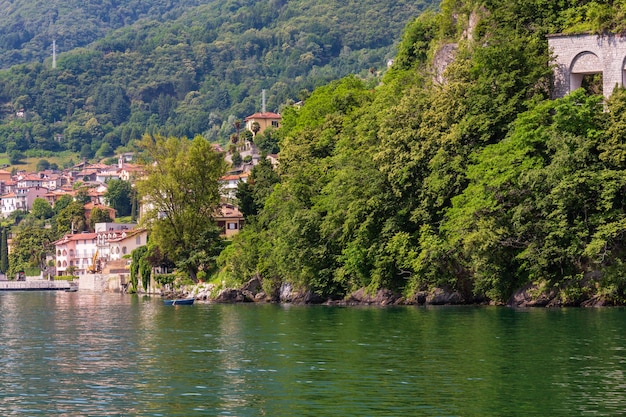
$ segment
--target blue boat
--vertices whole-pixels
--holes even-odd
[[[192,298],[178,299],[169,299],[163,300],[164,304],[167,305],[193,305],[195,298],[191,297]]]

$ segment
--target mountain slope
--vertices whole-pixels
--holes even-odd
[[[12,65],[34,61],[40,61],[51,54],[52,42],[56,38],[58,50],[63,52],[86,45],[104,36],[111,31],[132,24],[140,19],[161,20],[161,21],[173,19],[185,9],[201,4],[200,0],[132,0],[123,2],[116,0],[103,1],[83,0],[46,1],[40,0],[1,0],[0,5],[0,68],[7,68]]]
[[[15,149],[80,150],[84,157],[105,156],[118,147],[126,145],[146,131],[183,136],[202,134],[213,140],[224,140],[234,131],[233,122],[261,109],[261,89],[267,89],[267,108],[273,110],[289,100],[297,100],[302,90],[308,90],[351,73],[359,73],[377,83],[375,74],[394,54],[394,43],[406,24],[428,6],[430,2],[390,1],[330,1],[280,0],[242,1],[221,0],[185,7],[188,3],[181,2],[167,10],[176,19],[154,18],[153,8],[144,12],[149,16],[107,34],[89,45],[59,55],[57,68],[52,70],[50,57],[43,63],[13,67],[0,73],[0,101],[5,119],[0,128],[0,150]],[[104,11],[120,13],[112,2],[94,19],[94,24],[106,21]],[[23,108],[27,117],[17,120],[14,112]],[[129,22],[143,15],[136,13],[126,17]],[[109,20],[121,25],[121,18]]]

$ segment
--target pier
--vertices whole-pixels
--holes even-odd
[[[38,280],[36,281],[0,281],[0,291],[34,291],[57,290],[68,290],[71,288],[77,288],[77,285],[68,281],[54,281]]]

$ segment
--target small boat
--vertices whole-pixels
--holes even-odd
[[[163,300],[164,304],[167,305],[193,305],[195,298],[191,297],[192,298],[178,299],[167,299]]]

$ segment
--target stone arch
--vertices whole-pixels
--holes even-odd
[[[594,52],[585,51],[578,54],[573,60],[570,66],[570,91],[576,90],[582,86],[583,79],[585,75],[603,73],[604,69],[601,60]]]
[[[615,87],[626,85],[626,34],[605,35],[583,34],[566,35],[562,34],[548,35],[548,43],[553,57],[554,69],[554,82],[553,97],[558,98],[566,95],[582,85],[585,75],[592,74],[602,74],[602,90],[605,97],[609,97]]]

